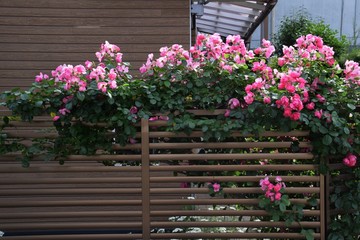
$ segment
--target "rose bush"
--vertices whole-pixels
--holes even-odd
[[[102,149],[110,154],[114,154],[110,147],[115,143],[124,144],[133,141],[137,124],[141,118],[158,119],[150,114],[154,111],[161,111],[168,123],[168,130],[190,133],[193,129],[201,129],[204,133],[204,140],[220,141],[229,136],[234,129],[250,133],[258,133],[265,130],[276,130],[287,131],[295,129],[309,130],[315,156],[322,165],[322,170],[326,172],[327,158],[335,158],[350,168],[346,170],[352,175],[358,167],[357,157],[360,151],[360,114],[357,108],[360,97],[360,70],[359,63],[352,61],[346,61],[344,70],[336,63],[332,47],[324,45],[321,38],[310,34],[299,38],[294,46],[283,46],[282,56],[274,56],[275,48],[269,41],[263,40],[261,47],[249,51],[240,36],[229,36],[224,40],[217,34],[209,36],[199,34],[195,44],[188,50],[177,44],[160,49],[159,58],[150,53],[147,60],[140,69],[141,78],[135,80],[129,73],[129,64],[123,61],[119,46],[105,42],[96,54],[98,63],[88,61],[79,65],[60,65],[49,75],[42,73],[36,76],[35,81],[30,89],[23,91],[16,89],[1,94],[2,104],[10,109],[15,116],[20,116],[22,120],[31,121],[34,116],[47,114],[51,116],[59,136],[52,145],[35,144],[31,150],[19,142],[8,143],[6,134],[0,134],[0,153],[19,151],[24,153],[24,165],[28,165],[35,148],[53,158],[61,160],[65,156],[71,154],[94,154],[95,149]],[[188,112],[189,109],[225,109],[225,113],[214,118],[198,119]],[[353,205],[350,210],[358,224],[359,205]],[[360,193],[357,177],[350,183],[358,186],[353,196]],[[10,117],[4,117],[3,129],[9,121]],[[353,230],[345,236],[352,236],[359,233]],[[105,136],[109,131],[113,133],[113,139]],[[339,191],[336,197],[340,199],[343,192]]]

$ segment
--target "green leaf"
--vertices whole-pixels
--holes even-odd
[[[280,203],[279,207],[281,212],[285,212],[286,210],[286,205],[284,203]]]
[[[207,127],[206,125],[202,127],[202,131],[205,132],[208,130],[208,125]]]
[[[164,81],[164,85],[169,88],[171,85],[172,84],[168,81]]]
[[[108,98],[108,103],[110,104],[114,104],[115,101],[114,98]]]
[[[343,129],[344,133],[348,135],[349,133],[350,135],[350,131],[349,128],[345,127]]]
[[[24,101],[29,99],[29,95],[27,94],[21,94],[20,97],[21,100],[25,100]]]
[[[43,101],[39,100],[41,101],[36,101],[35,104],[36,107],[41,107],[43,103]]]
[[[325,135],[322,140],[322,142],[323,144],[328,146],[329,145],[331,144],[333,139],[332,138],[330,135]]]
[[[81,101],[83,101],[85,98],[85,94],[84,93],[79,91],[79,92],[76,93],[76,97]]]
[[[311,198],[306,201],[312,206],[315,207],[318,205],[318,202],[316,198]]]
[[[314,238],[314,231],[311,229],[306,229],[308,230],[302,229],[301,234],[305,236],[306,238],[306,240],[313,240]]]
[[[348,103],[347,106],[349,109],[354,110],[356,109],[356,106],[352,104]]]
[[[154,99],[150,99],[150,103],[154,105],[154,103],[155,105],[157,101]]]
[[[204,83],[200,80],[198,78],[195,82],[195,84],[197,87],[201,87],[203,84]]]
[[[319,128],[320,133],[324,134],[328,133],[328,129],[321,125]]]
[[[137,107],[141,107],[142,105],[142,103],[138,101],[135,101],[135,106]]]
[[[327,108],[327,110],[332,111],[334,110],[334,106],[332,105],[328,105]]]
[[[194,127],[196,126],[194,122],[191,122],[187,125],[192,129],[196,128]]]
[[[203,75],[206,77],[210,77],[212,73],[212,71],[205,71]]]

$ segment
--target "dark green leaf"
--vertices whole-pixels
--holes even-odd
[[[77,99],[80,99],[78,100],[83,101],[85,98],[85,94],[82,92],[78,91],[76,94]]]
[[[281,212],[285,212],[286,210],[286,205],[284,203],[280,203],[279,207]]]
[[[306,229],[308,230],[302,229],[301,234],[305,236],[306,238],[306,240],[313,240],[314,238],[314,231],[311,229]]]
[[[324,134],[328,133],[328,129],[321,125],[319,128],[320,133]]]
[[[43,101],[39,100],[41,101],[36,101],[35,104],[36,107],[41,107],[43,103]]]
[[[164,81],[164,85],[167,87],[170,87],[171,85],[172,84],[168,81]]]
[[[322,140],[322,142],[323,144],[328,146],[329,145],[331,144],[333,139],[332,138],[330,135],[325,135]]]
[[[29,95],[27,94],[21,94],[20,97],[21,100],[28,100],[29,99]]]

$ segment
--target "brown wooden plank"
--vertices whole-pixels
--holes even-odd
[[[0,54],[7,54],[6,52],[33,52],[62,53],[94,53],[99,50],[100,44],[106,40],[99,38],[98,42],[90,44],[55,44],[51,43],[43,44],[30,44],[20,43],[22,44],[14,43],[1,43]],[[116,44],[120,47],[122,52],[140,52],[147,53],[157,52],[162,46],[173,44],[165,38],[162,43],[154,44],[138,44],[134,45],[130,43],[119,44],[118,45],[116,41],[111,44]],[[188,44],[188,41],[184,42],[175,42],[181,44],[185,46]]]
[[[65,63],[63,62],[57,62],[53,61],[49,62],[34,62],[29,61],[25,62],[19,62],[23,64],[20,70],[16,63],[14,64],[13,62],[4,64],[3,69],[0,68],[0,73],[3,79],[4,78],[17,78],[22,79],[20,78],[29,79],[34,79],[36,75],[38,75],[40,71],[41,72],[47,73],[48,75],[52,73],[50,72],[55,69],[58,66],[64,64],[70,64],[75,65],[84,63],[82,62],[69,61]],[[134,62],[133,60],[132,65],[131,65],[133,69],[137,69],[146,61],[138,61]],[[0,85],[4,85],[1,82]],[[0,65],[1,63],[3,61],[0,61]],[[8,84],[4,83],[6,87],[6,85]]]
[[[69,35],[65,36],[59,35],[58,36],[54,35],[0,35],[0,44],[5,43],[10,43],[14,42],[19,43],[40,43],[65,44],[84,44],[99,43],[99,47],[102,42],[101,40],[104,39],[111,43],[116,42],[121,48],[121,44],[131,43],[134,44],[162,44],[164,40],[165,36],[160,34],[152,35],[125,35],[118,31],[117,35],[91,36],[90,34],[87,36],[73,36]],[[184,35],[180,34],[174,34],[166,36],[166,41],[175,43],[180,41],[181,42],[187,41],[188,37]]]
[[[60,1],[54,0],[30,0],[24,1],[16,0],[2,0],[0,3],[0,7],[15,7],[38,8],[63,8],[67,9],[92,8],[104,9],[115,8],[122,8],[126,9],[131,8],[147,9],[158,8],[161,6],[161,8],[182,8],[185,6],[189,6],[189,0],[134,0],[130,1],[124,0],[119,0],[103,1],[99,2],[98,0],[80,0],[76,1],[72,0],[64,0]]]
[[[29,53],[21,52],[7,52],[0,54],[0,61],[12,61],[16,62],[25,61],[42,61],[63,62],[65,63],[70,62],[74,62],[83,63],[86,59],[92,60],[96,60],[95,53],[61,53],[63,52],[57,53],[42,52],[38,53],[30,52]],[[123,56],[123,60],[130,61],[138,61],[142,59],[146,63],[147,53],[128,53],[121,51],[124,55]]]
[[[162,9],[160,8],[149,9],[133,8],[121,9],[111,8],[104,11],[99,11],[99,9],[92,8],[84,9],[67,9],[65,12],[64,9],[56,8],[46,10],[39,8],[27,8],[5,7],[0,7],[0,16],[19,17],[29,17],[33,16],[40,17],[67,17],[86,18],[90,17],[96,18],[100,17],[105,18],[119,18],[117,17],[125,18],[138,18],[159,17],[157,18],[166,17],[189,17],[189,9],[185,8]]]
[[[87,27],[122,26],[120,25],[129,26],[148,27],[161,26],[189,26],[189,17],[169,18],[153,18],[155,17],[147,18],[119,18],[121,17],[113,18],[52,18],[28,17],[0,17],[0,25],[21,26],[60,26]]]
[[[189,35],[189,26],[180,26],[176,27],[170,26],[157,26],[139,27],[125,26],[103,27],[79,26],[75,27],[57,26],[17,26],[16,28],[12,26],[4,26],[0,25],[0,34],[17,34],[40,35],[73,35],[82,35],[103,36],[101,35],[118,36],[120,32],[123,35],[149,35],[160,34],[164,35],[179,34]]]

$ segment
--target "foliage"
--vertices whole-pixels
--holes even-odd
[[[350,174],[350,179],[342,179],[338,180],[334,186],[334,192],[330,196],[331,203],[334,205],[336,210],[340,212],[339,214],[334,214],[332,217],[333,220],[329,227],[331,231],[328,240],[343,239],[353,239],[353,236],[360,236],[360,214],[359,216],[360,208],[359,200],[360,198],[360,168],[357,168],[353,171],[349,171],[348,169],[342,174]]]
[[[67,155],[76,154],[93,155],[97,148],[108,154],[117,154],[112,149],[113,145],[131,143],[136,131],[136,125],[141,118],[156,119],[151,113],[159,110],[168,122],[168,131],[191,133],[195,129],[202,129],[205,141],[220,141],[227,138],[233,130],[257,134],[265,130],[276,130],[289,131],[294,129],[309,130],[314,154],[325,170],[328,156],[335,156],[350,168],[350,173],[358,165],[357,160],[360,150],[360,113],[356,110],[360,97],[360,68],[358,62],[346,61],[343,69],[335,62],[333,49],[325,44],[321,38],[310,34],[299,37],[293,46],[285,46],[279,56],[272,56],[276,49],[269,41],[263,40],[262,46],[252,51],[246,49],[244,41],[240,36],[228,36],[224,42],[218,34],[210,36],[199,35],[194,46],[187,50],[177,44],[160,49],[160,57],[155,59],[153,54],[149,54],[147,61],[141,68],[142,79],[133,79],[128,72],[128,64],[122,61],[122,54],[119,47],[105,42],[97,53],[98,63],[86,61],[84,65],[62,65],[52,71],[51,76],[41,73],[36,77],[35,82],[30,89],[23,91],[16,89],[2,93],[3,104],[23,120],[30,121],[37,115],[47,115],[52,117],[59,137],[46,144],[38,140],[31,147],[27,147],[19,141],[9,139],[4,132],[0,134],[0,153],[19,151],[23,152],[23,165],[27,167],[34,155],[41,154],[47,159],[56,159],[62,162]],[[272,212],[273,218],[279,212],[283,217],[289,205],[285,194],[280,199],[275,201],[264,197],[262,206]],[[214,117],[196,118],[188,109],[204,109],[208,110],[225,109],[224,113]],[[357,200],[360,189],[348,192],[339,191],[336,195],[337,199],[349,194]],[[341,226],[349,230],[349,235],[353,234],[351,222]],[[6,127],[11,119],[5,116],[2,127]],[[212,193],[218,192],[218,185],[212,185]],[[304,229],[303,233],[309,238],[310,232]],[[356,184],[356,180],[352,179],[349,184]],[[295,212],[301,212],[296,206]],[[293,220],[299,219],[294,215]]]
[[[339,58],[342,54],[346,52],[349,45],[350,44],[345,35],[338,37],[338,31],[331,29],[329,25],[322,20],[317,21],[312,19],[305,10],[301,10],[292,16],[284,17],[281,22],[278,30],[274,37],[274,45],[278,50],[277,54],[281,54],[281,50],[283,45],[288,46],[295,44],[297,38],[303,35],[311,34],[316,35],[322,37],[325,44],[332,47],[335,52],[335,58]]]
[[[347,52],[341,55],[339,62],[340,66],[344,66],[347,59],[352,59],[354,61],[359,63],[360,61],[360,48],[356,47],[354,48],[353,48]]]

